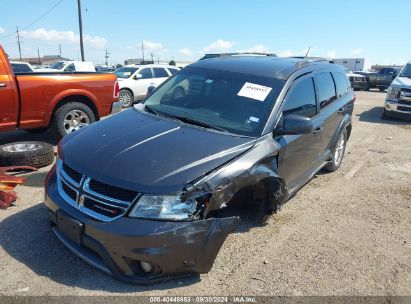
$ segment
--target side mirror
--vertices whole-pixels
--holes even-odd
[[[137,74],[132,78],[135,80],[137,80],[143,78],[142,74]]]
[[[283,119],[283,124],[282,128],[276,129],[275,132],[276,135],[292,135],[307,134],[313,132],[313,126],[312,122],[310,118],[298,115],[286,115]]]

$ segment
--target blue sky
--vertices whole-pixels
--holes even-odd
[[[332,57],[366,57],[366,66],[376,63],[385,64],[391,63],[401,64],[411,59],[410,21],[411,1],[407,0],[375,1],[346,0],[342,1],[322,0],[303,1],[255,0],[144,0],[82,0],[83,22],[84,26],[86,59],[97,63],[104,62],[104,54],[106,47],[111,54],[109,61],[116,64],[127,58],[141,58],[141,42],[145,40],[146,58],[152,52],[155,59],[168,60],[172,58],[183,61],[197,59],[206,52],[250,51],[266,51],[285,56],[296,55],[303,55],[308,46],[312,48],[310,55]],[[41,55],[57,54],[61,43],[63,56],[75,59],[79,57],[77,11],[77,0],[0,0],[1,9],[0,28],[0,42],[11,57],[19,56],[15,35],[16,25],[22,30],[22,57],[36,56],[38,47]],[[50,13],[31,25],[30,24],[56,4],[59,3]]]

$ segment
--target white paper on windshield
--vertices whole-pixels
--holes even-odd
[[[237,95],[240,96],[249,98],[261,101],[264,101],[272,89],[272,88],[256,84],[246,82]]]
[[[252,116],[250,116],[249,121],[257,123],[259,122],[259,118]]]
[[[124,76],[130,76],[131,74],[131,72],[124,72]]]

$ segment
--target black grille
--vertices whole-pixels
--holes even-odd
[[[82,174],[81,174],[69,167],[65,164],[63,164],[63,169],[68,176],[75,181],[75,182],[80,183],[82,176]]]
[[[64,183],[62,183],[62,185],[63,189],[67,196],[71,198],[72,200],[76,201],[76,199],[77,195],[75,191]]]
[[[396,108],[400,111],[402,111],[411,112],[411,108],[409,107],[405,107],[399,106]]]
[[[407,88],[401,88],[401,91],[407,92],[411,92],[411,89]]]
[[[119,200],[127,202],[131,202],[136,197],[138,193],[133,191],[128,190],[116,187],[102,183],[95,180],[91,180],[89,184],[89,188],[93,191],[99,194]]]
[[[84,200],[84,207],[85,207],[95,212],[111,218],[113,218],[122,214],[123,210],[124,209],[113,207],[115,206],[109,206],[107,205],[86,197]]]

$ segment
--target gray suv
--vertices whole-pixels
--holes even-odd
[[[61,242],[77,255],[95,267],[120,279],[140,283],[151,283],[173,275],[209,272],[227,235],[234,230],[239,221],[237,216],[225,217],[222,209],[242,203],[268,215],[274,212],[321,169],[335,171],[340,167],[351,131],[351,119],[355,97],[343,68],[330,62],[268,56],[240,56],[228,55],[203,60],[186,67],[161,85],[141,104],[68,135],[59,143],[57,163],[46,178],[46,203],[52,230]]]

